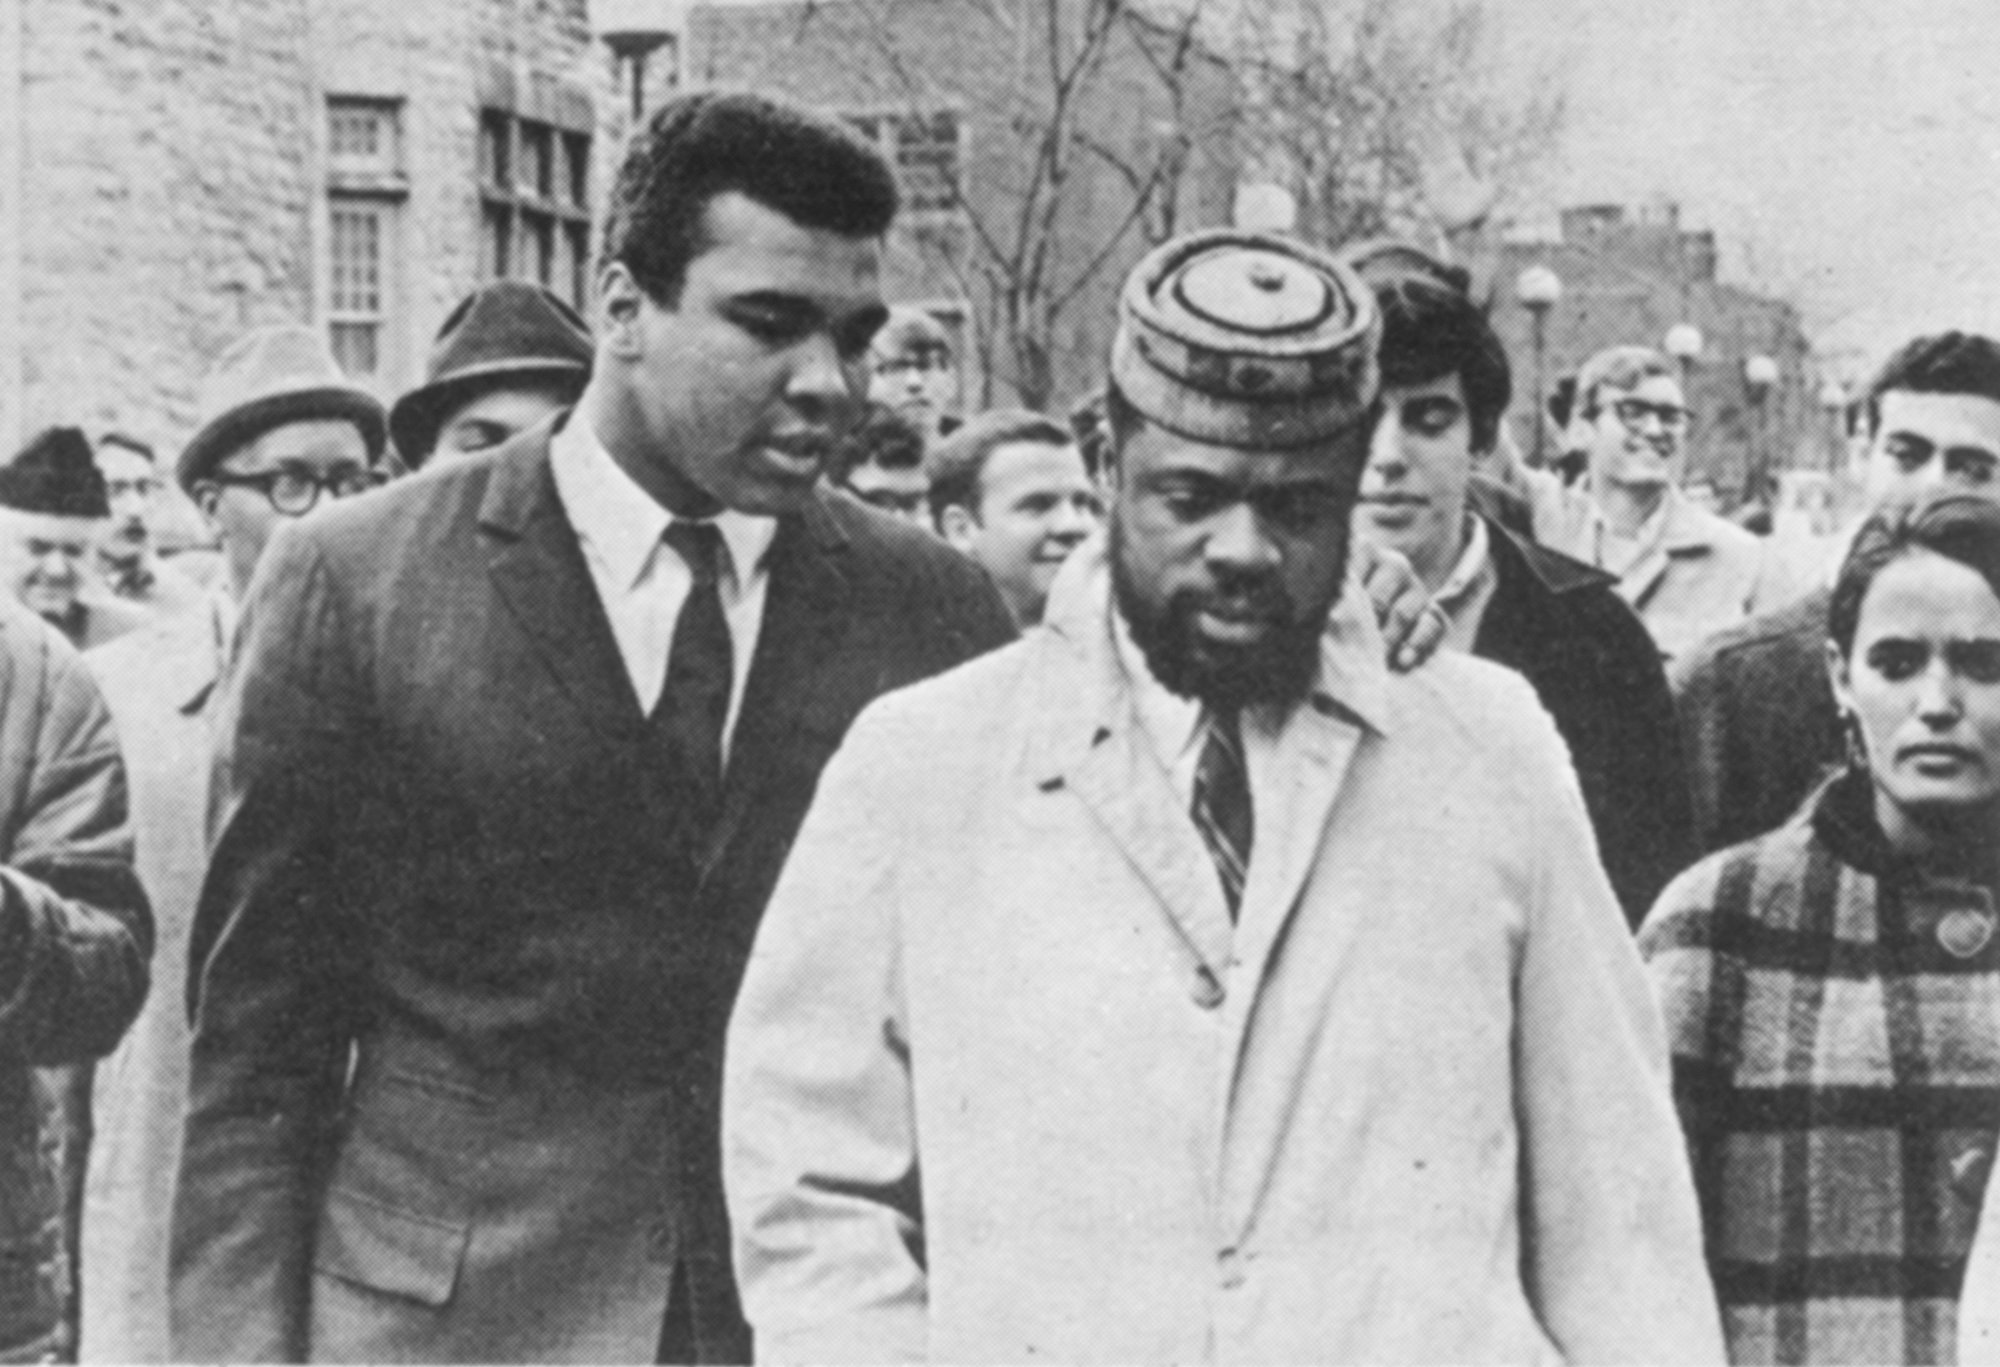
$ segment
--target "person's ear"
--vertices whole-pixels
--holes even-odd
[[[626,264],[613,260],[603,267],[598,278],[599,336],[612,354],[623,359],[633,359],[643,351],[643,340],[640,328],[646,295]]]
[[[946,505],[937,518],[939,531],[946,542],[962,552],[970,553],[975,538],[978,525],[969,510],[958,504]]]
[[[191,500],[211,531],[217,530],[217,507],[221,491],[221,486],[209,480],[201,480],[194,483],[189,490]]]

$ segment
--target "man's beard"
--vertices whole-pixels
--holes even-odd
[[[1182,589],[1171,596],[1164,606],[1155,606],[1143,595],[1126,566],[1119,527],[1113,524],[1110,543],[1112,583],[1116,605],[1154,678],[1172,693],[1199,701],[1218,712],[1266,702],[1286,707],[1305,699],[1317,674],[1326,610],[1303,618],[1276,574],[1222,578],[1212,590]],[[1239,611],[1245,608],[1281,624],[1255,643],[1237,645],[1202,636],[1196,618],[1206,608],[1223,605]],[[1346,552],[1343,546],[1340,569],[1345,570]]]

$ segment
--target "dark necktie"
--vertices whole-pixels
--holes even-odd
[[[719,811],[723,766],[723,739],[733,683],[732,643],[720,596],[719,575],[723,545],[718,530],[710,523],[676,521],[667,528],[663,540],[687,563],[694,581],[676,622],[663,689],[655,711],[655,728],[665,739],[669,761],[679,777],[687,804],[688,830],[697,847],[705,841]]]
[[[1216,865],[1232,921],[1238,912],[1251,854],[1254,828],[1252,803],[1237,711],[1207,714],[1206,738],[1197,765],[1193,786],[1192,815]]]

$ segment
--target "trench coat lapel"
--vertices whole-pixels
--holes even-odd
[[[499,458],[479,513],[479,524],[493,544],[487,568],[497,593],[535,646],[543,665],[588,722],[614,744],[641,744],[644,719],[576,536],[562,508],[549,465],[547,429],[536,438],[524,439]]]
[[[846,536],[816,495],[799,513],[784,519],[768,553],[769,581],[763,619],[738,718],[723,788],[722,812],[703,856],[703,877],[714,871],[747,818],[756,810],[758,794],[768,782],[799,727],[808,718],[810,702],[824,691],[819,671],[850,625],[852,586],[845,564],[849,547]]]
[[[1101,537],[1095,556],[1088,545],[1072,555],[1052,596],[1044,647],[1048,666],[1038,671],[1037,726],[1029,754],[1032,777],[1045,791],[1064,786],[1074,792],[1139,877],[1150,887],[1183,943],[1220,984],[1230,957],[1233,932],[1216,868],[1141,728],[1109,631],[1108,576],[1102,572]]]
[[[1259,818],[1258,844],[1254,848],[1236,942],[1240,970],[1246,983],[1262,983],[1268,960],[1300,902],[1306,884],[1324,846],[1337,802],[1365,734],[1384,732],[1387,723],[1385,648],[1363,590],[1354,584],[1336,607],[1321,643],[1320,678],[1308,702],[1295,708],[1286,722],[1277,748],[1278,782],[1271,786],[1286,797],[1279,810]]]

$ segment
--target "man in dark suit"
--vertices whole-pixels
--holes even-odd
[[[574,411],[491,452],[439,466],[282,530],[257,571],[222,709],[216,845],[196,914],[190,991],[196,1022],[190,1110],[173,1222],[175,1356],[191,1360],[516,1361],[746,1360],[751,1348],[728,1270],[716,1119],[722,1031],[758,919],[826,761],[865,702],[1001,644],[1013,631],[991,582],[943,544],[819,487],[820,463],[865,390],[867,343],[884,315],[877,270],[896,191],[881,157],[838,126],[753,96],[694,95],[659,109],[635,138],[609,198],[593,377]]]
[[[1383,311],[1382,398],[1355,518],[1356,535],[1405,554],[1450,622],[1444,644],[1505,665],[1526,676],[1569,748],[1606,871],[1630,923],[1636,927],[1668,880],[1694,860],[1688,791],[1664,669],[1644,625],[1614,591],[1614,577],[1518,536],[1484,510],[1472,489],[1475,466],[1494,450],[1511,390],[1509,361],[1484,312],[1445,270],[1400,244],[1351,255]]]

